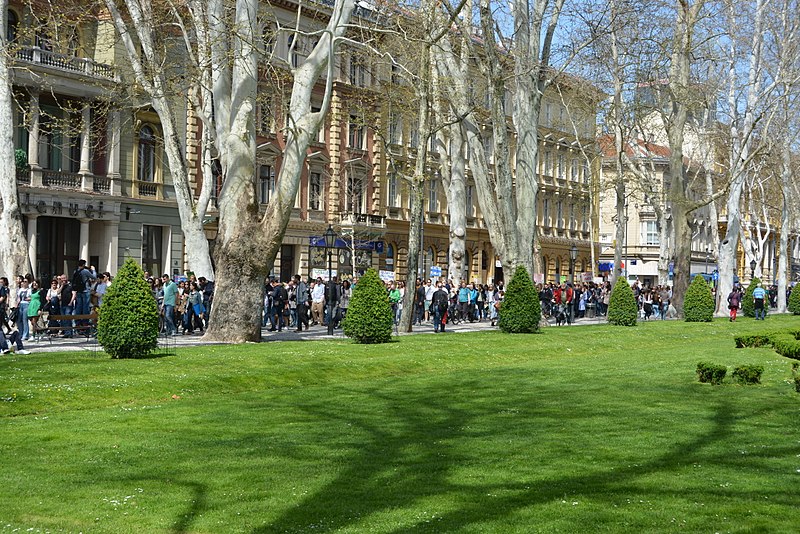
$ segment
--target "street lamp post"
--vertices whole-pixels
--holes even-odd
[[[757,263],[755,259],[754,259],[750,261],[751,275],[751,281],[754,277],[754,273]]]
[[[705,274],[708,274],[708,266],[710,254],[708,250],[706,250],[705,257]]]
[[[574,277],[575,263],[578,255],[578,251],[577,247],[574,242],[571,247],[569,252],[570,258],[570,282],[574,284]]]
[[[332,255],[336,242],[337,235],[330,224],[324,235],[325,245],[328,258],[328,277],[326,293],[326,307],[328,312],[327,331],[328,335],[333,335],[334,325],[334,315],[333,311],[334,305],[334,299],[336,292],[334,283],[332,279]]]

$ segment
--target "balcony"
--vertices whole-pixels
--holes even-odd
[[[82,178],[80,174],[48,170],[42,170],[42,183],[44,187],[60,189],[64,189],[81,190]]]
[[[116,81],[116,77],[113,66],[97,62],[91,59],[75,57],[57,53],[37,47],[21,47],[16,54],[16,59],[22,62],[45,66],[51,68],[63,71],[76,73],[91,77],[112,81]]]
[[[119,183],[107,176],[97,176],[90,174],[57,171],[48,169],[33,168],[35,169],[17,170],[17,181],[20,186],[58,190],[64,190],[82,192],[89,192],[106,195],[119,194],[119,190],[114,193],[114,187],[119,188]]]
[[[163,197],[162,184],[154,182],[135,181],[136,195],[140,198],[162,199]]]
[[[343,226],[350,226],[355,227],[357,226],[371,228],[378,228],[382,229],[386,227],[385,222],[385,216],[367,214],[346,212],[342,212],[340,215],[340,224]]]

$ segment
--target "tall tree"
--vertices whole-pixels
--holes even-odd
[[[293,79],[285,129],[285,145],[275,193],[271,198],[263,215],[259,216],[255,184],[255,127],[253,116],[255,111],[258,71],[257,36],[257,0],[237,0],[231,19],[224,0],[211,0],[207,7],[208,37],[210,41],[216,136],[225,181],[219,196],[219,231],[214,252],[217,266],[217,282],[210,326],[206,336],[212,339],[232,341],[252,341],[260,339],[261,312],[265,279],[273,265],[287,228],[299,186],[301,171],[311,143],[316,137],[330,106],[334,73],[336,49],[343,38],[355,6],[353,0],[337,0],[330,12],[327,26],[317,34],[318,41],[304,61],[291,67]],[[323,102],[318,111],[312,111],[312,95],[322,72],[326,72]]]
[[[729,1],[726,5],[728,28],[728,84],[727,105],[729,128],[729,155],[728,162],[729,188],[725,205],[726,219],[726,229],[719,246],[718,267],[719,271],[716,316],[727,316],[727,297],[733,286],[742,229],[742,206],[743,194],[748,178],[753,179],[754,158],[758,156],[765,137],[759,137],[758,125],[770,111],[773,103],[768,101],[775,88],[775,81],[765,84],[763,49],[765,26],[770,0],[755,0],[754,4]]]
[[[187,159],[179,121],[187,105],[188,93],[174,86],[176,80],[170,78],[169,70],[174,70],[179,63],[173,58],[188,55],[189,70],[193,73],[202,72],[197,59],[205,60],[202,40],[198,41],[199,49],[194,51],[189,34],[192,30],[183,24],[181,12],[171,5],[154,4],[151,0],[125,0],[124,4],[111,0],[104,1],[119,35],[136,84],[143,89],[159,118],[163,134],[163,140],[182,228],[189,267],[198,277],[215,278],[207,239],[203,225],[213,186],[212,180],[202,180],[200,193],[196,198],[190,182],[191,176],[190,163]],[[176,52],[165,35],[175,23],[184,30],[186,49]],[[201,117],[211,116],[210,99],[197,100],[196,114]],[[192,94],[199,93],[205,81],[201,75],[191,79]],[[203,157],[203,169],[210,174],[210,157]],[[206,143],[202,149],[208,155]],[[119,11],[122,4],[125,11]]]
[[[14,131],[13,112],[12,78],[10,68],[9,44],[6,39],[8,4],[7,0],[0,0],[0,63],[0,161],[6,162],[0,170],[0,199],[2,203],[0,208],[0,269],[15,284],[15,274],[31,272],[28,251],[28,242],[22,226],[22,221],[19,204],[15,159],[13,136]]]

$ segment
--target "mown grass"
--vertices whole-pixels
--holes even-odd
[[[495,332],[406,337],[386,346],[358,346],[336,341],[271,343],[180,350],[177,356],[150,360],[112,360],[93,355],[47,354],[0,358],[0,530],[88,532],[696,532],[797,532],[800,478],[800,399],[791,382],[791,362],[769,349],[734,349],[733,333],[799,325],[794,317],[707,323],[652,322],[633,328],[600,326],[546,329],[541,335],[511,336]],[[765,365],[762,386],[698,384],[694,369],[700,360],[732,366],[746,362]]]

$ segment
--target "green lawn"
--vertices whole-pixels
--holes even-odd
[[[772,317],[762,323],[747,319],[700,324],[655,321],[632,328],[597,326],[546,329],[541,335],[511,336],[493,332],[403,337],[400,342],[381,346],[357,346],[337,341],[269,343],[181,350],[176,357],[117,361],[89,354],[41,354],[0,358],[0,532],[440,532],[799,532],[800,524],[800,397],[791,383],[791,362],[768,349],[734,349],[733,333],[800,325],[797,317]],[[708,385],[695,381],[695,366],[700,360],[729,365],[757,363],[765,366],[762,386]]]

